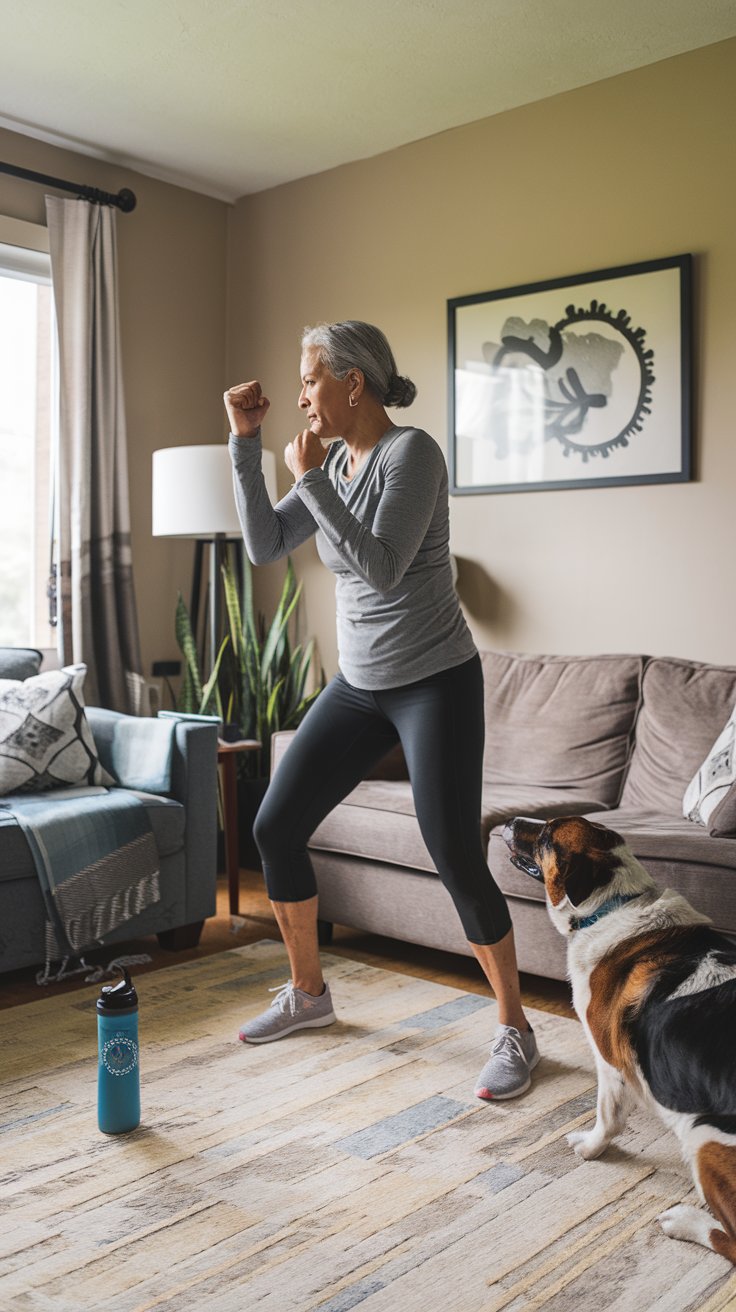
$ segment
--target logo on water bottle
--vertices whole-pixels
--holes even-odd
[[[123,1034],[117,1034],[108,1039],[102,1049],[102,1060],[106,1070],[113,1076],[123,1076],[134,1070],[138,1061],[138,1044],[128,1036]]]

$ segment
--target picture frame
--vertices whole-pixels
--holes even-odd
[[[692,255],[685,254],[450,299],[448,306],[449,477],[451,495],[481,494],[690,481],[692,458],[691,407],[691,317]]]

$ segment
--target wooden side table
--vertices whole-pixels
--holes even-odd
[[[260,751],[262,746],[261,741],[246,739],[230,742],[218,739],[217,761],[222,770],[223,796],[225,861],[229,893],[229,912],[236,915],[239,913],[239,854],[238,831],[238,807],[236,773],[236,757],[237,753]]]

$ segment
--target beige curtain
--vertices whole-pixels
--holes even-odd
[[[63,664],[83,662],[89,667],[84,691],[86,703],[134,713],[141,712],[141,660],[132,568],[126,439],[117,295],[116,213],[112,208],[77,199],[46,198],[52,277],[59,341],[60,418],[55,489],[55,539],[59,654]]]

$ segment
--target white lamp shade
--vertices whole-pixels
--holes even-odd
[[[227,446],[210,444],[167,448],[154,451],[153,458],[152,530],[154,536],[212,539],[218,533],[231,538],[241,538],[241,531],[234,498],[232,464]],[[276,461],[273,452],[263,449],[262,466],[268,494],[273,505],[277,501],[276,480]]]

